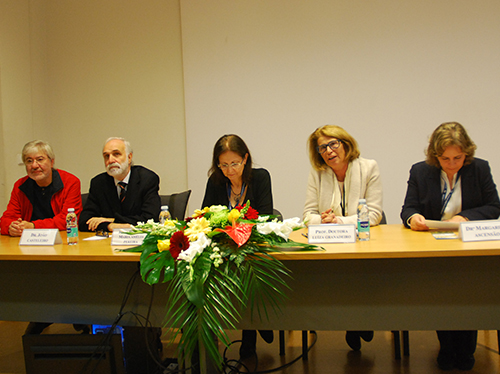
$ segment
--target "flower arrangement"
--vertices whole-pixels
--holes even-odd
[[[179,359],[189,359],[198,347],[201,356],[207,353],[217,366],[221,368],[222,362],[214,336],[227,346],[231,343],[223,329],[236,329],[235,324],[240,320],[242,311],[249,307],[253,316],[255,310],[261,318],[268,315],[267,306],[276,312],[286,297],[284,291],[288,287],[284,279],[291,274],[283,263],[271,255],[276,252],[291,247],[309,250],[317,247],[288,240],[289,233],[304,226],[297,217],[279,222],[275,216],[261,216],[248,203],[231,210],[224,206],[213,206],[198,210],[184,221],[168,220],[162,224],[151,221],[138,224],[131,233],[147,233],[142,245],[128,250],[142,252],[140,259],[140,270],[143,281],[151,285],[161,282],[169,282],[168,293],[166,327],[175,337],[180,333],[179,350]]]

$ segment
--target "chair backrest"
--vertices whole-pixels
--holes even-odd
[[[171,195],[160,195],[161,203],[162,206],[167,205],[168,207],[170,203],[170,199]]]
[[[274,215],[278,216],[278,220],[282,222],[283,221],[283,217],[280,211],[276,209],[273,209],[273,215]]]
[[[89,193],[82,193],[81,195],[82,203],[82,207],[84,207],[88,197]]]
[[[383,224],[387,224],[386,216],[384,210],[382,213],[382,218],[379,224],[381,225]]]
[[[184,220],[188,203],[191,192],[191,190],[186,190],[186,191],[169,195],[160,195],[162,205],[168,205],[170,214],[173,219]]]

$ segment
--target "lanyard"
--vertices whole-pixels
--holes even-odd
[[[442,203],[441,216],[443,216],[443,214],[455,190],[455,188],[459,182],[459,180],[460,176],[458,172],[457,175],[454,186],[451,189],[449,194],[447,194],[447,183],[445,178],[444,183],[444,188],[442,194]]]
[[[345,204],[345,186],[343,183],[341,193],[341,200],[340,204],[342,212],[342,216],[345,217]]]
[[[231,183],[227,184],[228,205],[229,210],[231,210],[234,208],[231,204],[231,193],[232,189],[231,188]],[[243,195],[245,191],[246,187],[246,184],[244,183],[243,182],[242,187],[240,193],[237,198],[236,196],[235,199],[235,203],[236,201],[235,207],[239,205],[240,205],[240,199]]]

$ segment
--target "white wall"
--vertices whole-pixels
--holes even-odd
[[[1,151],[0,160],[0,206],[5,208],[12,189],[13,182],[26,173],[23,165],[17,165],[16,155],[20,152],[25,143],[24,138],[33,138],[33,107],[31,57],[30,5],[28,0],[20,0],[18,1],[0,1],[0,113],[1,117],[0,122],[1,127],[0,140]]]
[[[24,167],[16,165],[16,158],[25,143],[36,138],[48,140],[54,148],[57,167],[72,172],[80,178],[83,192],[88,191],[90,179],[104,170],[102,146],[108,136],[122,136],[130,140],[134,149],[134,161],[157,172],[161,179],[161,193],[179,192],[187,188],[186,144],[184,118],[184,102],[179,0],[94,0],[78,1],[56,0],[1,0],[0,5],[0,95],[3,149],[0,169],[2,186],[6,190],[0,191],[2,212],[6,205],[14,182],[26,173]]]
[[[150,0],[145,1],[127,0],[91,0],[72,2],[64,0],[47,0],[47,10],[48,108],[48,121],[53,141],[58,144],[57,154],[66,169],[78,171],[83,191],[88,191],[90,178],[103,171],[102,145],[109,136],[123,136],[131,141],[134,151],[134,161],[157,172],[161,180],[161,193],[179,192],[187,187],[182,68],[179,9],[178,1]]]
[[[238,133],[248,142],[256,163],[272,173],[275,204],[287,217],[302,214],[306,181],[310,167],[306,151],[306,138],[316,127],[329,123],[344,126],[360,143],[362,156],[378,160],[384,182],[384,207],[390,223],[397,223],[411,164],[422,159],[428,136],[439,123],[456,119],[465,125],[478,145],[478,156],[490,160],[497,182],[500,177],[500,161],[497,155],[500,84],[500,39],[500,2],[489,0],[477,2],[450,0],[433,1],[289,0],[96,0],[78,1],[56,0],[1,0],[0,7],[0,206],[4,208],[14,181],[26,172],[15,161],[24,143],[38,136],[50,140],[57,154],[56,166],[79,175],[85,193],[91,177],[102,171],[101,143],[110,135],[122,135],[133,141],[135,161],[155,170],[160,176],[162,194],[193,188],[190,210],[199,207],[202,201],[213,144],[224,133]]]
[[[377,159],[381,170],[384,188],[384,207],[390,223],[398,223],[410,165],[424,158],[423,151],[432,130],[444,121],[459,121],[467,128],[478,146],[477,156],[488,159],[492,165],[496,181],[500,182],[500,160],[496,153],[500,112],[500,48],[500,2],[494,0],[477,2],[448,0],[433,1],[295,0],[210,0],[181,0],[182,37],[184,64],[189,187],[194,189],[190,204],[195,207],[201,205],[213,144],[224,133],[237,133],[246,140],[257,163],[271,171],[275,204],[286,216],[301,216],[310,166],[306,150],[306,138],[317,127],[326,124],[341,125],[358,140],[363,157]]]

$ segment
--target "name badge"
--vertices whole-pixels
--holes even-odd
[[[114,229],[112,235],[111,246],[138,246],[142,244],[144,239],[147,235],[146,233],[136,234],[127,234],[131,230],[125,229]]]
[[[58,229],[24,229],[22,233],[19,245],[40,246],[52,246],[56,244],[62,244],[62,240]]]
[[[461,222],[459,228],[459,235],[464,242],[477,241],[483,241],[500,240],[500,220],[486,220],[484,221],[473,221]]]
[[[309,244],[317,244],[340,243],[355,243],[357,238],[356,231],[356,226],[352,224],[324,224],[320,225],[310,225],[308,228],[308,240]]]

